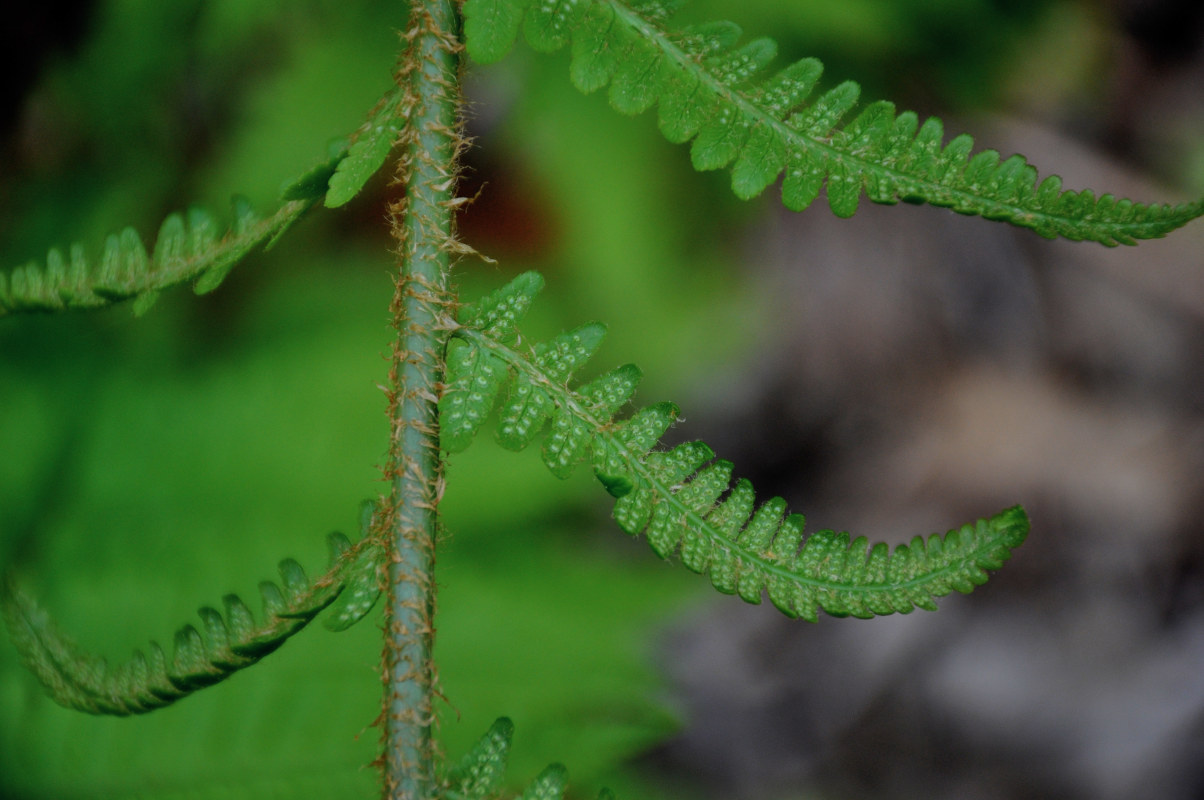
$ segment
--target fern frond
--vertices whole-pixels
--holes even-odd
[[[464,6],[466,46],[473,59],[485,64],[502,58],[510,49],[521,25],[532,48],[548,53],[572,43],[571,81],[586,93],[609,86],[609,103],[622,113],[638,114],[657,104],[659,125],[667,140],[691,144],[691,157],[696,170],[731,168],[733,192],[743,200],[756,196],[783,174],[781,194],[785,207],[799,212],[811,204],[825,185],[829,206],[838,217],[852,216],[863,194],[876,203],[923,202],[1032,229],[1044,237],[1095,241],[1109,246],[1162,236],[1204,214],[1204,198],[1186,204],[1144,204],[1090,191],[1064,191],[1057,175],[1037,183],[1038,172],[1019,154],[1004,159],[993,149],[971,155],[973,140],[964,134],[946,142],[942,122],[934,117],[924,120],[885,101],[871,102],[854,115],[861,89],[849,80],[811,99],[823,68],[815,58],[797,61],[768,78],[757,78],[776,56],[776,43],[765,37],[738,46],[742,30],[731,22],[719,22],[671,32],[663,27],[674,3],[649,0],[628,5],[618,0],[466,0]]]
[[[198,295],[215,290],[239,261],[261,246],[269,247],[301,216],[318,202],[347,152],[345,143],[335,143],[329,158],[290,183],[283,191],[284,203],[269,217],[260,217],[245,198],[235,197],[232,203],[232,223],[224,235],[215,216],[200,207],[169,215],[162,223],[153,249],[149,253],[138,233],[132,227],[107,237],[98,260],[93,261],[81,243],[71,245],[66,255],[58,247],[50,250],[43,265],[32,261],[6,275],[0,272],[0,315],[24,312],[50,312],[101,307],[134,298],[133,310],[139,316],[152,306],[161,290],[191,280]]]
[[[597,348],[604,328],[589,324],[536,346],[530,355],[517,351],[517,323],[542,285],[538,275],[527,273],[474,306],[465,307],[449,345],[447,377],[440,403],[441,445],[450,452],[466,448],[501,398],[497,439],[505,448],[521,450],[547,429],[542,458],[553,473],[564,478],[578,462],[589,462],[606,489],[617,498],[613,515],[621,528],[632,536],[644,534],[655,552],[667,559],[678,553],[688,569],[709,575],[716,589],[758,604],[764,591],[785,614],[814,621],[820,608],[830,615],[867,617],[936,607],[934,599],[956,591],[967,592],[987,579],[987,571],[998,569],[1028,534],[1028,518],[1019,506],[940,536],[919,537],[894,549],[843,533],[822,530],[803,539],[804,517],[786,513],[784,500],[775,497],[756,509],[753,488],[747,480],[732,481],[732,463],[719,460],[703,442],[687,442],[667,451],[652,450],[677,416],[677,407],[666,402],[640,409],[623,421],[614,417],[633,395],[640,372],[633,366],[620,367],[575,390],[568,386],[572,375]]]
[[[145,713],[170,704],[258,662],[306,626],[322,610],[333,603],[348,582],[355,584],[366,572],[374,583],[384,552],[377,541],[366,538],[353,546],[343,534],[333,533],[328,538],[331,565],[326,573],[311,581],[297,562],[289,558],[279,562],[280,585],[266,580],[260,584],[263,612],[259,622],[239,596],[230,593],[223,598],[225,615],[210,606],[199,608],[203,634],[191,623],[175,633],[173,655],[169,660],[161,646],[151,641],[146,653],[137,650],[129,662],[111,668],[104,659],[80,650],[60,632],[47,613],[28,595],[18,588],[11,575],[5,577],[0,591],[4,617],[18,651],[53,699],[61,705],[89,713],[124,716]],[[344,629],[367,613],[360,599],[354,607],[357,617],[341,620],[336,629]]]

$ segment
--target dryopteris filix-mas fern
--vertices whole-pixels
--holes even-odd
[[[608,0],[465,0],[463,30],[452,0],[415,0],[394,87],[347,143],[334,145],[330,158],[286,187],[278,211],[262,220],[237,201],[231,230],[219,238],[213,217],[198,210],[167,218],[150,255],[132,229],[109,238],[95,266],[78,244],[0,277],[0,314],[96,308],[129,298],[142,314],[164,287],[191,280],[199,293],[216,288],[238,260],[275,239],[318,201],[335,208],[351,201],[397,146],[404,197],[389,208],[399,262],[390,310],[397,334],[389,387],[389,496],[365,512],[359,544],[333,536],[331,569],[311,582],[294,561],[281,562],[283,588],[263,583],[264,614],[258,623],[239,599],[227,595],[224,612],[202,608],[203,634],[191,625],[181,629],[170,661],[157,645],[116,669],[74,647],[11,578],[5,581],[5,617],[26,660],[57,702],[94,713],[135,715],[167,704],[257,662],[333,603],[330,627],[340,631],[364,616],[386,583],[383,791],[394,800],[497,797],[514,726],[501,718],[454,771],[441,770],[433,742],[433,567],[444,454],[464,450],[497,408],[499,443],[520,450],[543,435],[543,462],[560,478],[586,462],[615,501],[614,517],[623,530],[709,578],[718,590],[758,604],[764,593],[786,615],[814,620],[819,613],[863,617],[935,608],[935,598],[981,584],[1025,538],[1029,521],[1019,506],[961,528],[894,548],[826,530],[803,537],[803,517],[788,514],[780,497],[756,506],[752,486],[700,441],[659,450],[658,442],[677,417],[676,406],[661,402],[618,419],[642,375],[628,364],[574,389],[569,382],[605,336],[605,327],[593,322],[528,350],[520,346],[517,326],[543,283],[531,272],[456,314],[449,278],[452,259],[471,251],[455,237],[453,212],[467,201],[457,196],[461,52],[484,64],[504,57],[522,28],[529,43],[542,53],[572,46],[571,79],[585,93],[609,86],[610,105],[629,115],[656,107],[660,128],[672,142],[691,142],[691,160],[699,171],[730,167],[735,195],[752,198],[780,178],[784,205],[802,211],[824,191],[835,215],[852,216],[863,194],[876,203],[924,202],[1033,229],[1040,234],[1116,245],[1161,236],[1204,213],[1204,202],[1150,205],[1063,189],[1057,176],[1042,180],[1020,155],[1004,159],[992,150],[973,155],[968,135],[945,142],[942,124],[877,101],[855,113],[858,85],[848,81],[813,97],[823,69],[814,58],[795,62],[768,78],[760,77],[777,53],[769,38],[740,44],[741,29],[724,21],[674,31],[665,26],[676,3]],[[536,777],[523,798],[560,798],[565,793],[565,769],[555,764]]]

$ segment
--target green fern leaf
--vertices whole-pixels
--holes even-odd
[[[129,298],[136,298],[135,313],[145,312],[159,291],[175,284],[196,279],[196,291],[203,294],[216,288],[237,262],[258,246],[275,238],[312,205],[312,201],[288,201],[270,218],[259,219],[242,200],[235,200],[235,220],[230,232],[219,238],[216,220],[206,211],[192,208],[185,217],[175,213],[163,222],[153,253],[150,257],[136,232],[129,228],[106,239],[98,265],[93,266],[80,244],[71,245],[69,258],[56,249],[49,251],[44,268],[32,262],[13,271],[7,278],[0,273],[0,316],[10,313],[103,307]]]
[[[962,134],[945,143],[942,123],[933,117],[921,124],[913,112],[898,113],[890,102],[873,102],[854,115],[861,89],[849,80],[809,101],[823,68],[816,59],[803,59],[766,78],[759,77],[776,55],[776,44],[762,37],[739,47],[740,27],[724,21],[673,32],[663,26],[674,5],[658,0],[631,5],[609,0],[465,0],[467,52],[480,63],[497,61],[511,48],[525,13],[524,33],[534,49],[549,52],[571,43],[570,77],[575,86],[587,93],[609,86],[609,103],[621,113],[638,114],[657,104],[660,129],[671,142],[691,144],[691,161],[698,170],[731,168],[733,192],[742,199],[754,198],[782,176],[781,196],[785,207],[798,212],[808,207],[825,188],[830,208],[840,218],[854,215],[862,195],[877,203],[923,202],[1032,229],[1044,237],[1095,241],[1109,246],[1162,236],[1204,214],[1204,199],[1178,205],[1137,203],[1087,191],[1064,191],[1056,175],[1037,182],[1037,171],[1019,155],[1004,159],[989,149],[971,157],[973,139]]]
[[[504,57],[512,47],[526,6],[531,0],[467,0],[463,7],[466,48],[473,59],[482,64],[492,63]]]
[[[653,449],[678,415],[676,405],[663,403],[639,409],[624,421],[613,417],[630,399],[640,376],[636,367],[621,367],[576,390],[569,388],[570,377],[598,347],[605,328],[590,324],[536,346],[530,354],[518,352],[516,326],[543,282],[529,272],[461,313],[462,321],[455,329],[440,408],[443,446],[452,451],[467,448],[503,393],[498,438],[503,446],[520,450],[546,430],[543,459],[553,473],[565,478],[577,463],[589,462],[601,483],[616,500],[613,517],[629,535],[644,535],[655,552],[666,559],[678,554],[688,569],[709,575],[718,590],[758,604],[764,592],[788,616],[815,620],[820,609],[834,616],[866,617],[936,607],[934,599],[954,591],[967,592],[987,579],[987,571],[998,569],[1028,534],[1028,518],[1019,506],[940,536],[918,537],[894,549],[831,531],[819,531],[804,539],[804,517],[786,513],[785,502],[776,497],[756,508],[753,488],[747,480],[732,481],[733,467],[701,442],[689,442],[665,451]]]
[[[333,176],[347,157],[350,145],[347,139],[339,137],[329,141],[327,148],[327,160],[317,164],[305,173],[285,183],[281,190],[281,199],[285,201],[317,200],[327,193]]]
[[[204,633],[187,624],[174,635],[174,655],[169,659],[159,644],[151,642],[145,653],[137,650],[129,661],[114,668],[96,656],[81,651],[59,631],[46,612],[31,597],[19,589],[11,576],[6,576],[0,589],[0,604],[14,643],[25,661],[55,701],[64,706],[93,714],[126,715],[145,713],[170,704],[258,662],[306,626],[321,611],[335,601],[347,582],[355,586],[365,572],[374,578],[383,559],[378,542],[365,538],[354,546],[340,533],[330,535],[331,566],[326,573],[311,582],[297,562],[287,558],[279,564],[281,585],[266,581],[260,584],[263,612],[260,622],[236,594],[223,597],[224,614],[208,606],[198,610]],[[355,619],[335,629],[348,627]]]
[[[567,787],[567,770],[562,764],[553,764],[545,768],[525,790],[521,796],[520,800],[563,800],[565,791]]]
[[[132,227],[107,237],[97,262],[92,261],[81,244],[72,244],[66,255],[56,247],[48,252],[44,266],[32,261],[6,275],[0,272],[0,315],[25,312],[49,312],[102,307],[133,298],[135,314],[143,314],[153,303],[162,289],[191,280],[198,295],[215,290],[237,263],[259,247],[269,248],[298,218],[315,205],[347,153],[343,144],[333,144],[330,158],[284,188],[285,203],[270,217],[260,217],[245,198],[235,197],[232,203],[232,222],[225,234],[211,213],[198,208],[170,215],[162,222],[153,251],[149,252]]]
[[[402,92],[399,86],[394,88],[383,97],[368,119],[358,132],[345,157],[339,160],[336,168],[329,180],[329,187],[325,197],[325,205],[329,208],[341,207],[356,196],[367,182],[380,168],[400,136],[406,117],[401,104]]]
[[[496,720],[487,732],[460,762],[448,777],[446,797],[450,800],[479,800],[493,796],[501,787],[504,779],[514,727],[510,719],[503,717]]]
[[[450,800],[485,800],[498,797],[498,793],[503,785],[514,728],[510,719],[504,717],[496,720],[487,732],[448,775],[443,782],[444,792],[440,796]],[[562,764],[552,764],[546,768],[527,786],[518,800],[563,800],[567,786],[567,771]],[[613,794],[608,789],[602,789],[597,800],[614,800]]]
[[[345,558],[347,562],[343,572],[346,577],[345,586],[333,603],[324,621],[325,626],[334,632],[346,630],[364,618],[375,605],[381,593],[385,581],[384,568],[386,561],[384,544],[372,534],[377,508],[375,503],[368,501],[361,506],[361,546],[353,553],[346,552],[347,548],[340,547],[346,540],[331,539],[331,562],[336,563]]]

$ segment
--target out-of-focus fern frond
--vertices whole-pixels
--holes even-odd
[[[198,295],[215,290],[238,262],[260,247],[269,247],[325,194],[329,180],[347,154],[346,144],[338,141],[331,146],[330,158],[289,183],[283,191],[284,203],[269,217],[260,217],[243,197],[233,199],[233,222],[225,233],[213,214],[198,207],[168,216],[162,223],[153,249],[149,251],[136,231],[131,227],[106,238],[98,260],[90,255],[81,243],[72,244],[65,253],[59,248],[50,249],[44,263],[31,262],[0,276],[0,315],[24,312],[49,312],[102,307],[133,298],[135,315],[149,309],[163,289],[192,280]]]
[[[331,568],[312,581],[297,562],[289,558],[279,562],[281,584],[265,581],[260,584],[263,610],[259,621],[239,597],[230,593],[223,598],[224,614],[209,606],[199,609],[203,633],[190,624],[176,632],[172,658],[154,641],[144,653],[137,650],[128,662],[112,668],[101,658],[82,651],[60,632],[45,610],[17,586],[11,575],[4,577],[0,603],[13,640],[23,658],[58,704],[93,714],[127,715],[145,713],[172,703],[258,662],[304,628],[320,611],[332,604],[347,585],[358,586],[366,574],[374,584],[384,552],[378,541],[366,538],[354,545],[340,533],[329,535]],[[372,604],[361,596],[330,626],[341,631],[363,617]]]

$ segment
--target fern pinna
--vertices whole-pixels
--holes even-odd
[[[325,625],[332,630],[344,630],[367,615],[381,591],[378,571],[384,563],[383,546],[369,534],[374,506],[365,503],[360,524],[366,536],[354,545],[341,532],[328,535],[330,565],[327,571],[311,581],[297,561],[288,558],[278,563],[282,583],[260,582],[263,614],[259,622],[238,595],[228,594],[223,598],[224,614],[208,605],[199,609],[204,635],[188,624],[174,634],[174,654],[169,660],[161,646],[151,641],[147,654],[137,650],[129,661],[112,668],[100,657],[82,651],[63,635],[36,601],[18,588],[12,575],[6,575],[0,585],[3,613],[17,650],[51,696],[60,705],[89,713],[123,716],[154,711],[223,680],[272,653],[328,607],[333,607]]]
[[[537,345],[529,356],[517,350],[518,324],[543,284],[540,275],[529,271],[474,305],[463,309],[448,350],[446,387],[439,404],[442,447],[454,453],[467,447],[500,400],[497,440],[508,449],[523,449],[548,428],[542,453],[546,466],[562,478],[579,462],[589,462],[606,489],[617,498],[613,515],[622,529],[632,535],[645,534],[654,551],[666,558],[678,553],[689,569],[709,575],[716,589],[759,604],[764,590],[775,606],[788,615],[815,621],[819,608],[832,615],[866,617],[936,607],[934,599],[954,591],[967,592],[987,579],[987,570],[999,568],[1026,536],[1030,525],[1019,506],[940,536],[918,537],[890,552],[887,545],[826,530],[803,537],[804,518],[797,514],[785,515],[785,501],[774,497],[755,510],[752,484],[742,478],[732,485],[732,463],[714,459],[714,452],[702,442],[688,442],[667,450],[652,450],[677,416],[677,408],[668,402],[642,408],[621,422],[613,418],[633,395],[641,373],[632,365],[620,367],[575,390],[566,383],[598,347],[606,329],[591,323]]]
[[[198,295],[215,290],[235,265],[258,247],[270,247],[291,225],[323,198],[332,175],[348,157],[346,141],[339,140],[330,145],[330,158],[289,183],[282,192],[282,206],[268,217],[260,217],[245,198],[236,196],[232,202],[233,222],[224,235],[212,213],[193,207],[184,214],[172,213],[162,223],[153,249],[149,254],[140,236],[132,227],[107,237],[98,263],[91,262],[83,245],[73,243],[66,257],[58,248],[50,249],[43,266],[33,261],[12,271],[9,277],[0,272],[0,317],[10,313],[97,308],[132,298],[134,313],[140,315],[151,307],[162,289],[191,280]]]
[[[862,192],[875,203],[923,202],[1032,229],[1043,236],[1096,241],[1110,246],[1163,236],[1204,213],[1204,199],[1177,205],[1137,203],[1108,194],[1098,197],[1091,191],[1063,191],[1060,177],[1050,176],[1037,184],[1037,172],[1020,154],[1004,159],[993,149],[971,155],[973,138],[959,134],[945,145],[943,123],[934,117],[924,121],[886,101],[870,103],[849,119],[860,98],[860,86],[848,80],[810,100],[823,68],[815,58],[799,60],[766,79],[754,80],[775,58],[778,48],[772,39],[759,38],[738,46],[743,31],[732,22],[717,22],[671,32],[664,27],[678,0],[466,0],[464,7],[467,48],[472,58],[485,64],[501,59],[510,49],[521,26],[532,48],[549,53],[571,43],[571,80],[582,92],[591,92],[609,86],[609,103],[621,113],[638,114],[656,105],[660,130],[673,143],[691,142],[691,158],[696,170],[731,168],[733,192],[744,200],[759,194],[782,174],[781,196],[785,207],[798,212],[811,205],[824,186],[832,212],[844,218],[855,214]]]

